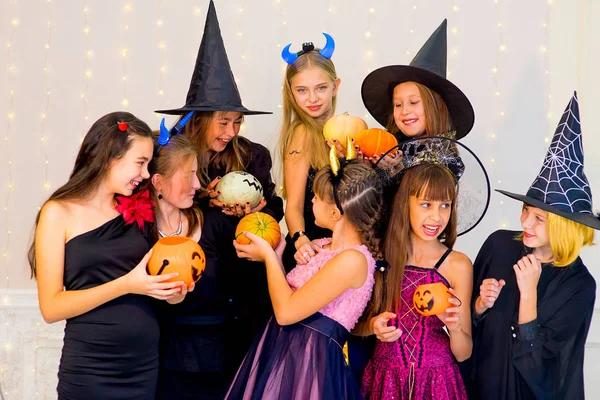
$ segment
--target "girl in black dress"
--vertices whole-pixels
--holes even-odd
[[[206,257],[206,267],[201,278],[197,283],[197,289],[188,293],[184,301],[177,305],[162,307],[160,317],[161,344],[160,349],[160,366],[156,399],[222,399],[227,385],[233,374],[233,369],[229,368],[231,344],[226,342],[227,334],[231,329],[231,316],[228,309],[229,305],[224,289],[227,277],[235,276],[232,269],[240,263],[231,263],[227,256],[231,253],[229,240],[234,236],[226,216],[215,210],[208,210],[203,213],[194,201],[195,193],[200,187],[197,171],[197,151],[188,138],[182,135],[173,135],[166,145],[158,147],[149,167],[151,196],[155,203],[156,223],[152,226],[151,233],[154,238],[178,235],[187,236],[200,243]]]
[[[143,180],[149,177],[147,166],[154,152],[149,126],[128,112],[114,112],[99,119],[90,129],[84,139],[68,182],[53,193],[43,206],[36,219],[36,236],[28,254],[33,276],[37,278],[39,303],[43,319],[49,323],[67,319],[58,376],[58,398],[62,400],[99,399],[154,399],[158,369],[158,322],[149,296],[159,299],[183,300],[179,288],[183,282],[164,282],[178,275],[149,276],[146,272],[150,246],[145,235],[145,222],[152,219],[145,193],[132,194]]]
[[[592,213],[591,189],[583,171],[583,150],[576,94],[567,107],[551,144],[542,169],[526,195],[498,191],[523,203],[521,218],[522,231],[497,231],[486,240],[474,263],[474,347],[472,359],[472,398],[490,400],[569,399],[584,399],[583,364],[585,342],[590,326],[597,284],[579,256],[580,247],[593,244],[594,229],[600,229],[600,219]]]
[[[297,263],[306,264],[321,248],[314,240],[332,236],[331,232],[315,224],[315,218],[312,210],[313,182],[317,171],[328,163],[328,147],[323,136],[323,126],[335,113],[338,92],[341,82],[331,58],[334,48],[333,38],[327,36],[327,45],[322,49],[314,48],[313,44],[305,44],[302,51],[296,54],[285,50],[282,55],[287,64],[283,86],[283,119],[279,142],[279,154],[283,164],[283,186],[286,199],[285,219],[289,233],[286,237],[286,246],[282,259],[284,267],[288,272],[295,267]]]
[[[227,218],[230,234],[222,234],[218,241],[226,246],[222,253],[235,258],[228,265],[236,268],[236,274],[227,274],[227,281],[223,283],[223,293],[227,299],[229,313],[235,324],[228,332],[228,352],[235,355],[227,367],[233,369],[237,368],[261,326],[273,312],[268,293],[266,274],[263,264],[237,259],[232,243],[235,230],[240,218],[250,213],[259,211],[270,214],[279,222],[283,216],[283,200],[275,194],[275,185],[271,178],[272,159],[267,148],[239,135],[243,120],[247,115],[268,114],[268,112],[249,110],[243,104],[227,57],[214,5],[210,0],[203,36],[185,105],[176,109],[156,111],[180,116],[172,130],[173,134],[180,133],[188,137],[198,152],[198,167],[200,182],[202,187],[200,205],[203,211],[219,212]],[[231,171],[245,171],[256,177],[262,185],[264,198],[254,209],[248,204],[223,204],[216,199],[218,194],[214,189],[220,177]]]

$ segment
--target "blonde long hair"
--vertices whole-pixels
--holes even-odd
[[[290,82],[301,72],[312,67],[320,68],[334,81],[338,78],[333,61],[325,58],[318,53],[319,48],[302,55],[292,64],[287,66],[283,87],[283,119],[279,142],[279,154],[282,166],[297,129],[304,127],[308,133],[302,151],[310,151],[310,167],[319,169],[328,164],[328,153],[329,149],[325,142],[322,134],[324,121],[315,120],[303,111],[297,104],[294,98]],[[333,95],[331,115],[335,113],[337,98]],[[282,182],[286,181],[283,166],[281,172]],[[285,187],[282,192],[285,198]]]

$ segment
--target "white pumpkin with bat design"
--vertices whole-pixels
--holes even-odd
[[[244,171],[234,171],[225,175],[217,184],[215,190],[221,192],[217,199],[219,201],[229,205],[238,203],[243,207],[248,202],[252,208],[256,207],[260,202],[263,196],[263,189],[261,184],[258,179],[251,174]]]

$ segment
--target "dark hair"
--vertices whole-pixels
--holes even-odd
[[[149,188],[154,205],[159,203],[158,194],[154,186],[151,182],[152,178],[155,174],[161,175],[164,179],[168,179],[173,176],[178,169],[185,163],[194,158],[197,158],[197,150],[189,139],[185,136],[180,134],[172,136],[167,144],[158,148],[158,141],[159,131],[153,132],[155,149],[158,149],[148,166],[150,177],[143,185],[143,188]],[[201,209],[195,203],[189,208],[180,210],[186,218],[188,223],[188,228],[186,236],[191,236],[197,229],[202,224],[203,216]],[[151,228],[150,235],[154,240],[158,240],[158,224],[156,221]]]
[[[106,177],[112,162],[122,158],[131,147],[133,137],[152,138],[152,132],[147,124],[128,112],[113,112],[102,117],[93,124],[84,138],[78,153],[74,167],[67,182],[56,190],[46,201],[44,205],[49,201],[68,200],[74,200],[83,201],[89,199],[99,185]],[[28,252],[28,259],[31,269],[31,278],[36,276],[35,236]],[[121,131],[117,125],[121,122],[127,123],[127,131]],[[41,211],[37,215],[35,221],[35,228],[37,228]]]
[[[457,234],[457,218],[456,211],[457,191],[456,182],[450,171],[442,165],[429,163],[425,163],[409,168],[405,171],[393,201],[389,223],[383,244],[385,259],[390,263],[385,274],[379,273],[375,274],[375,284],[371,301],[361,319],[368,321],[373,317],[383,312],[392,310],[396,312],[401,296],[402,280],[405,266],[411,253],[411,243],[410,234],[411,230],[409,201],[411,196],[423,197],[433,201],[439,201],[452,200],[450,220],[439,238],[448,248],[452,248],[456,240]]]
[[[371,165],[360,162],[351,161],[342,168],[342,175],[338,187],[338,195],[345,217],[356,227],[369,250],[376,259],[382,259],[383,257],[380,247],[380,239],[376,234],[376,227],[380,219],[383,208],[383,190],[381,180]],[[334,203],[332,179],[333,175],[330,166],[325,166],[319,170],[314,181],[314,193],[326,202]]]

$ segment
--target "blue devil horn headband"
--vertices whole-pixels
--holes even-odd
[[[286,45],[282,51],[282,57],[285,62],[290,65],[294,63],[297,59],[300,56],[314,50],[314,46],[312,42],[306,42],[308,43],[303,43],[302,50],[296,53],[292,53],[289,51],[291,44]],[[319,51],[319,54],[326,59],[330,59],[334,52],[335,48],[335,41],[328,33],[322,32],[326,39],[326,43],[324,47]]]
[[[165,117],[161,121],[160,128],[160,132],[159,136],[158,141],[159,146],[163,146],[167,144],[172,136],[175,135],[180,134],[183,129],[190,119],[194,113],[194,111],[190,111],[187,115],[178,122],[170,131],[166,128],[165,123]]]

